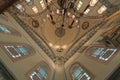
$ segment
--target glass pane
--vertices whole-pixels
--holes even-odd
[[[22,12],[25,10],[21,4],[17,4],[16,7],[18,9]]]
[[[117,51],[117,49],[109,48],[95,48],[95,50],[93,51],[91,56],[98,58],[105,61],[109,60]]]
[[[19,46],[15,47],[17,51],[21,54],[25,55],[29,54],[26,48],[22,46]]]
[[[102,52],[104,49],[105,48],[98,48],[97,50],[96,48],[94,52],[92,52],[92,56],[95,57],[99,56]]]
[[[84,14],[87,15],[90,11],[89,7],[88,9],[85,10]]]
[[[80,67],[78,68],[74,71],[72,75],[73,77],[73,79],[78,80],[79,80],[79,79],[82,75],[83,74],[82,71],[83,71]]]
[[[21,57],[21,54],[17,52],[17,51],[14,46],[4,46],[5,48],[12,57],[15,58]]]
[[[91,5],[89,6],[95,6],[95,4],[99,1],[97,0],[91,0],[89,4]]]
[[[35,5],[33,8],[32,6],[32,10],[35,12],[33,13],[38,13],[38,9]]]
[[[43,68],[40,67],[37,69],[44,79],[48,78],[47,77],[47,74]]]
[[[98,10],[98,14],[102,14],[103,12],[107,10],[107,7],[103,5],[104,6],[101,6]]]
[[[45,4],[43,0],[41,0],[40,3],[41,6],[44,10],[46,8]]]
[[[41,80],[39,76],[36,72],[34,72],[30,75],[30,79],[33,80]]]
[[[10,34],[11,32],[5,27],[1,25],[0,26],[0,31],[2,31],[2,32]]]
[[[81,2],[83,1],[79,1],[76,8],[77,8],[78,11],[81,7],[83,3]]]
[[[45,70],[41,67],[38,67],[36,71],[33,72],[30,76],[31,80],[43,80],[47,79],[47,74]]]
[[[105,50],[101,56],[98,58],[106,61],[109,60],[112,56],[113,55],[114,55],[117,50],[118,49],[109,49]]]
[[[92,78],[86,73],[88,72],[83,71],[85,70],[80,67],[79,67],[73,71],[72,76],[72,80],[90,80]]]

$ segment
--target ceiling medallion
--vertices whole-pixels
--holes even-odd
[[[64,49],[63,48],[59,48],[55,51],[59,52],[63,52]]]
[[[85,22],[83,22],[82,27],[83,30],[86,30],[89,26],[89,22],[87,21]]]
[[[36,20],[32,20],[32,25],[34,28],[38,28],[39,26],[39,22]]]
[[[55,33],[57,37],[63,37],[65,34],[65,29],[62,27],[58,27],[60,28],[56,28]]]

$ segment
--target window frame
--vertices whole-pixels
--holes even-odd
[[[71,71],[72,73],[74,69],[75,71],[75,66],[77,70],[77,68],[81,67],[80,68],[86,73],[88,74],[86,75],[89,75],[91,79],[89,80],[94,80],[95,77],[85,66],[78,62],[76,62],[72,64],[69,68],[69,73],[71,80],[73,80],[72,75]],[[78,67],[79,66],[76,67],[77,64],[78,65],[80,66]],[[85,75],[84,73],[83,76]],[[82,79],[82,78],[81,77],[81,79]]]
[[[93,1],[95,0],[90,0],[89,6],[90,5],[92,7],[93,7],[100,1],[98,0],[97,0]]]
[[[32,10],[35,14],[39,13],[39,10],[37,6],[35,5],[33,6],[32,6],[31,10],[32,8]],[[37,11],[36,12],[36,10],[37,10]]]
[[[0,23],[0,25],[8,29],[11,33],[9,34],[2,31],[0,31],[0,34],[3,34],[16,36],[21,37],[22,36],[19,31],[18,31],[10,26],[9,26],[5,24]]]
[[[4,53],[6,53],[6,55],[8,55],[8,56],[13,62],[19,61],[19,60],[22,60],[22,59],[27,58],[35,54],[37,52],[35,52],[34,48],[32,48],[32,46],[30,46],[29,44],[24,44],[24,43],[2,43],[2,42],[0,42],[0,47],[2,49]],[[18,57],[14,58],[16,56],[12,57],[13,54],[11,52],[9,52],[9,50],[7,50],[4,46],[20,46],[20,45],[26,47],[29,51],[28,52],[29,54],[26,55],[20,54],[20,53],[17,53]],[[16,49],[15,50],[16,50]],[[16,51],[17,52],[17,51]],[[30,53],[29,52],[30,52]],[[20,56],[20,57],[19,57]]]
[[[23,5],[18,3],[18,4],[15,5],[15,6],[20,12],[24,12],[25,10],[24,6]]]
[[[29,78],[31,77],[30,76],[35,70],[36,72],[37,68],[42,66],[42,69],[43,67],[46,72],[48,77],[46,77],[48,78],[44,80],[49,80],[50,78],[51,73],[51,69],[47,63],[43,61],[42,61],[40,62],[34,66],[32,66],[34,67],[30,69],[25,75],[27,79],[28,80],[33,80]]]
[[[75,6],[75,7],[78,12],[83,5],[83,2],[80,0],[78,2],[78,4],[76,1]]]
[[[0,25],[0,32],[6,33],[6,34],[11,34],[11,31],[5,26],[4,25]],[[7,30],[7,32],[5,32]],[[3,30],[3,29],[5,29]],[[5,30],[5,31],[4,30]]]
[[[101,5],[97,11],[97,13],[101,15],[106,11],[107,11],[108,8],[104,5],[102,5],[102,7]]]
[[[40,0],[39,3],[42,9],[45,10],[46,8],[46,4],[44,0]]]
[[[106,47],[105,45],[97,45],[97,46],[92,46],[85,50],[85,53],[87,57],[89,57],[89,58],[94,60],[98,62],[106,64],[109,63],[118,54],[118,51],[120,50],[114,47]],[[106,56],[105,52],[107,52],[107,51],[109,52],[109,51],[113,51],[110,54],[108,53],[108,55],[107,58],[104,58],[104,56]],[[96,54],[96,56],[93,55],[94,52],[97,51],[98,49],[100,50],[98,53],[101,53],[101,55],[98,54]],[[111,50],[112,48],[113,50]],[[96,48],[97,48],[97,49]],[[109,49],[110,49],[110,50]],[[108,58],[108,59],[107,58]]]

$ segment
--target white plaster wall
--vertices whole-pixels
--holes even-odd
[[[69,69],[72,64],[76,62],[78,62],[84,66],[88,71],[90,71],[94,77],[94,80],[106,80],[110,75],[120,64],[120,50],[113,58],[111,61],[106,64],[104,63],[99,62],[87,57],[85,54],[86,53],[80,53],[78,52],[74,54],[76,55],[74,55],[66,62],[65,66],[67,78],[67,80],[71,80],[69,73]],[[110,21],[94,35],[88,42],[83,45],[85,46],[89,46],[97,40],[103,32],[106,32],[104,31],[109,29],[107,28],[113,27],[117,25],[119,25],[119,23],[115,23],[109,24],[113,21],[118,20],[120,19],[120,16],[118,15],[109,19],[111,19],[112,20],[108,20]]]
[[[49,80],[53,80],[52,78],[54,74],[54,63],[52,61],[42,50],[31,38],[20,26],[11,16],[12,15],[8,15],[10,14],[6,12],[5,14],[7,17],[6,16],[4,20],[4,18],[0,18],[0,23],[5,24],[12,27],[18,31],[22,34],[22,37],[7,35],[0,33],[0,41],[5,42],[24,43],[31,45],[35,50],[37,52],[32,56],[28,57],[18,61],[13,62],[4,52],[1,48],[0,51],[0,58],[2,61],[10,71],[10,72],[14,73],[13,74],[17,79],[18,80],[26,80],[25,74],[34,67],[34,66],[42,61],[46,61],[44,62],[48,63],[48,64],[51,69],[51,73],[50,71],[51,75],[49,76],[51,76]]]

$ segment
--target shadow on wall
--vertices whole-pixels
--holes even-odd
[[[15,80],[15,79],[10,73],[1,61],[0,62],[0,80]]]
[[[110,76],[107,80],[120,80],[120,65]]]

